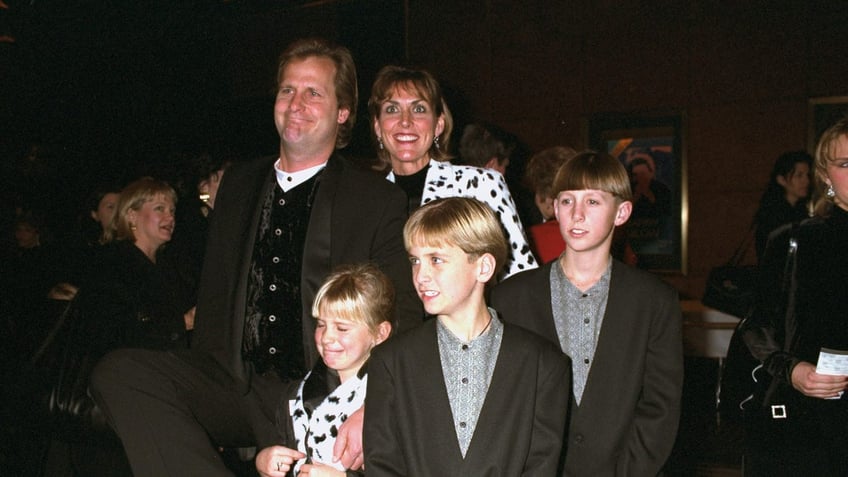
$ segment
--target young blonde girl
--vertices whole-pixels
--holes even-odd
[[[338,428],[349,416],[363,406],[367,382],[365,364],[372,348],[390,336],[394,297],[393,285],[376,266],[368,264],[342,266],[329,276],[317,293],[312,309],[312,315],[317,321],[315,336],[316,347],[322,358],[286,399],[278,414],[278,426],[286,446],[274,446],[263,449],[256,457],[256,467],[262,477],[282,477],[287,475],[312,476],[345,476],[346,471],[339,462],[333,462],[333,447]]]

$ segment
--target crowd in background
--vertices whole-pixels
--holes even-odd
[[[217,152],[194,154],[165,168],[110,181],[88,180],[84,184],[74,183],[67,167],[53,167],[62,160],[61,152],[36,143],[21,154],[6,159],[2,203],[2,225],[0,327],[3,382],[15,385],[4,386],[2,418],[11,424],[3,431],[4,449],[21,449],[13,454],[3,450],[0,456],[2,468],[38,461],[48,475],[89,475],[85,464],[96,463],[98,475],[125,475],[129,466],[113,434],[110,448],[94,438],[74,440],[32,425],[42,397],[36,393],[46,392],[51,400],[68,349],[75,349],[93,365],[110,351],[125,348],[180,351],[192,349],[196,307],[213,305],[199,302],[200,282],[212,272],[202,270],[206,253],[222,253],[239,238],[220,223],[212,245],[207,249],[211,216],[215,214],[218,185],[226,179],[229,166],[252,158]],[[604,298],[592,308],[598,319],[603,318],[607,292],[615,290],[611,303],[620,308],[619,316],[629,316],[622,303],[639,303],[637,311],[662,321],[649,332],[668,326],[660,341],[674,344],[666,349],[672,360],[656,360],[641,370],[666,389],[654,396],[664,410],[675,411],[674,402],[678,403],[682,376],[682,357],[676,346],[679,323],[667,325],[678,304],[670,288],[609,260],[609,254],[631,266],[639,263],[622,230],[633,208],[661,208],[669,199],[669,190],[653,178],[654,166],[649,160],[634,159],[626,171],[616,159],[594,153],[580,154],[565,146],[539,151],[530,158],[515,157],[518,139],[489,122],[472,122],[463,129],[458,147],[451,148],[453,121],[436,80],[426,71],[391,65],[379,72],[368,102],[376,157],[370,170],[318,173],[308,178],[277,166],[284,153],[273,166],[281,187],[261,198],[257,191],[248,191],[257,208],[264,210],[250,259],[248,282],[279,278],[288,284],[299,283],[301,275],[285,276],[287,264],[298,270],[314,264],[308,252],[293,253],[280,268],[279,246],[319,247],[308,240],[313,200],[321,204],[318,193],[336,185],[326,176],[336,173],[351,181],[370,174],[360,185],[379,177],[394,183],[397,187],[376,183],[398,197],[410,212],[453,196],[472,197],[490,206],[508,244],[502,280],[525,271],[540,269],[510,283],[517,288],[501,287],[503,310],[521,303],[517,298],[529,289],[542,292],[542,299],[520,306],[525,310],[534,305],[569,304],[568,310],[576,310],[578,301],[597,292]],[[844,159],[846,131],[843,124],[815,161],[804,153],[790,153],[779,157],[756,219],[758,256],[767,257],[769,236],[783,224],[802,221],[809,213],[807,205],[813,168],[830,204],[826,212],[825,232],[808,239],[812,243],[824,236],[833,261],[844,263],[845,198],[844,165],[833,165]],[[821,323],[801,322],[804,349],[761,343],[752,353],[771,346],[761,359],[766,362],[776,361],[774,353],[780,354],[773,372],[810,398],[833,398],[845,385],[844,378],[821,378],[810,363],[823,339],[834,348],[846,348],[844,332],[829,320],[834,309],[844,314],[844,304],[816,293],[814,289],[828,289],[830,297],[838,295],[833,284],[844,278],[840,266],[821,280],[822,264],[804,255],[804,274],[803,297],[809,308],[828,316]],[[608,249],[590,251],[595,262],[593,279],[573,291],[567,284],[577,285],[573,276],[558,275],[554,260],[562,260],[564,274],[581,269],[572,257],[570,270],[564,252],[568,233],[577,241],[586,231],[576,225],[567,233],[553,211],[568,208],[573,202],[554,202],[553,192],[604,192],[617,199],[609,224]],[[583,374],[577,373],[579,403],[590,363],[603,354],[597,340],[600,332],[578,343],[549,332],[551,322],[578,322],[577,311],[561,316],[555,313],[532,326],[539,326],[539,334],[552,334],[551,342],[559,339],[570,356],[585,356]],[[556,174],[575,156],[580,157],[570,168],[608,160],[618,176],[619,194],[595,186],[587,176],[560,177]],[[816,431],[829,430],[828,418],[844,422],[843,404],[807,403],[822,424]],[[281,305],[261,295],[246,307],[264,320]],[[281,138],[281,151],[293,152],[296,141],[287,136],[290,119],[275,111]],[[327,138],[325,156],[318,166],[343,170],[333,151],[338,145],[336,136]],[[282,357],[261,357],[262,349],[244,349],[241,357],[273,369]],[[245,184],[263,177],[258,165],[251,173],[250,166],[237,169],[236,178]],[[651,385],[642,383],[640,379],[630,387],[633,402],[641,402]],[[639,464],[660,469],[673,441],[666,439],[656,461]],[[544,292],[550,289],[550,279],[576,295],[546,297]],[[677,416],[665,419],[653,432],[660,434],[674,433]],[[299,68],[321,68],[308,62],[327,59],[308,55],[290,61]],[[77,314],[87,318],[81,328],[57,327]],[[276,107],[283,110],[298,99],[285,99],[286,88],[281,84]],[[95,407],[90,403],[88,422],[99,422],[103,429],[109,429]],[[57,329],[65,342],[59,356],[45,357],[55,347]],[[310,363],[294,363],[305,369],[293,369],[286,380],[300,379]],[[256,322],[256,343],[267,344],[264,325]],[[242,205],[231,199],[227,217],[236,218]],[[609,282],[611,274],[629,279],[626,295],[619,282]],[[521,181],[507,181],[509,167],[518,167]],[[759,323],[762,330],[783,326],[765,317]],[[648,299],[632,294],[632,290],[650,285]],[[633,416],[622,416],[621,422],[639,422],[644,417],[635,411]],[[287,203],[296,203],[298,216],[280,210]],[[640,307],[652,299],[664,312]],[[822,463],[822,475],[843,461]],[[635,338],[633,355],[640,356],[642,341]],[[294,285],[287,293],[299,300],[300,288]],[[21,373],[45,374],[43,383]],[[125,369],[129,354],[110,371]],[[291,235],[269,225],[290,225]],[[285,76],[287,65],[281,62],[278,81]],[[292,357],[310,350],[291,348]],[[552,192],[553,177],[557,177],[561,186]],[[178,366],[199,366],[190,359]],[[592,395],[591,403],[602,402],[601,396]],[[586,251],[571,251],[574,258]],[[226,269],[221,276],[238,272]],[[808,456],[826,457],[811,451]],[[843,444],[824,440],[825,445]],[[282,184],[293,182],[291,190]],[[235,185],[228,192],[237,195]],[[655,361],[669,365],[666,370]],[[465,450],[471,437],[466,435]],[[284,339],[299,341],[299,336]],[[586,203],[599,202],[592,197]]]

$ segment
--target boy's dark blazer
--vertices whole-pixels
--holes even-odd
[[[564,436],[570,385],[570,364],[566,356],[545,340],[516,326],[505,323],[502,343],[488,392],[471,442],[464,460],[460,451],[440,359],[435,318],[412,330],[384,342],[374,350],[368,364],[369,375],[363,440],[366,472],[369,477],[392,475],[427,476],[515,476],[522,475],[545,476],[555,474]]]
[[[359,169],[337,154],[333,154],[321,174],[312,206],[303,255],[301,282],[303,310],[303,342],[307,369],[311,369],[318,356],[314,341],[314,321],[311,316],[311,303],[320,285],[335,266],[346,263],[374,262],[389,276],[397,290],[397,316],[402,318],[401,329],[420,324],[423,311],[410,279],[411,273],[407,254],[403,246],[402,229],[407,217],[407,200],[399,188],[376,174]],[[210,356],[222,366],[243,392],[248,392],[253,369],[241,357],[249,270],[263,202],[276,184],[274,168],[277,157],[269,157],[231,166],[224,175],[211,222],[207,249],[198,297],[197,316],[192,344],[194,361],[213,376],[221,369],[203,364]]]
[[[677,291],[649,273],[613,260],[608,300],[594,359],[579,408],[572,401],[565,464],[565,476],[654,476],[660,472],[673,447],[679,420],[683,375],[682,338],[682,320]],[[560,266],[557,260],[537,269],[521,273],[499,284],[492,292],[492,305],[501,312],[504,320],[528,328],[559,345],[552,313],[550,275],[552,266]]]

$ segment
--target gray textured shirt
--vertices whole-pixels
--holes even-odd
[[[491,322],[480,335],[468,342],[463,341],[454,335],[440,320],[437,324],[437,334],[441,363],[449,400],[453,416],[455,429],[463,459],[470,444],[491,380],[501,345],[503,334],[503,325],[499,320],[495,311],[489,307]]]
[[[580,403],[594,356],[601,328],[608,297],[612,262],[610,261],[606,270],[597,283],[585,292],[581,291],[568,280],[559,264],[552,265],[550,278],[553,316],[561,348],[572,359],[573,383],[573,391],[576,403]]]

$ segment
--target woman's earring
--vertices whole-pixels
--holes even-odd
[[[826,196],[831,199],[835,197],[835,191],[832,185],[829,185],[826,192]]]
[[[440,150],[439,140],[439,136],[435,136],[434,141],[435,148],[438,150],[439,148]]]
[[[130,224],[130,230],[134,232],[138,229],[137,228],[135,224]]]
[[[384,145],[382,140],[381,137],[378,136],[378,139],[379,149],[382,150],[384,149]]]

